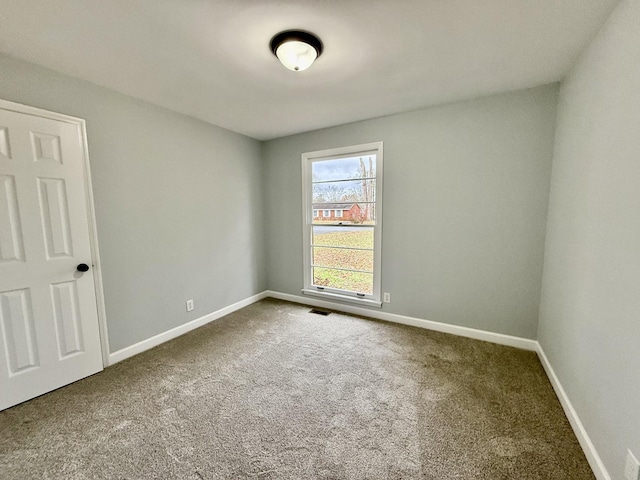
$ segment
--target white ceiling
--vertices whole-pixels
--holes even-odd
[[[473,97],[560,81],[615,6],[615,0],[121,0],[0,0],[0,51],[262,140]],[[314,32],[323,40],[325,52],[311,68],[303,72],[287,71],[270,52],[269,41],[274,34],[293,27]]]

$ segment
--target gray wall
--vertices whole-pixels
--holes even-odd
[[[4,56],[0,56],[0,98],[79,117],[86,119],[104,285],[110,345],[112,352],[234,303],[266,289],[262,210],[263,191],[260,142],[67,76]],[[186,298],[195,298],[195,311],[185,312]]]
[[[271,290],[299,296],[302,285],[302,246],[301,153],[335,147],[378,141],[384,141],[384,216],[382,262],[382,290],[392,293],[392,303],[382,306],[386,311],[436,321],[529,338],[536,337],[558,85],[542,87],[355,123],[266,142],[263,146],[266,196],[268,285]]]
[[[639,313],[640,309],[640,88],[640,3],[624,0],[563,85],[560,95],[552,177],[551,164],[558,94],[557,84],[341,126],[263,143],[55,72],[0,55],[0,98],[85,118],[87,124],[111,348],[113,352],[267,289],[300,296],[302,272],[300,156],[303,152],[382,140],[385,148],[385,172],[382,289],[392,293],[393,303],[382,307],[390,312],[529,338],[537,337],[611,475],[620,479],[627,447],[640,457]],[[196,310],[186,314],[183,301],[194,297]]]
[[[551,188],[539,330],[539,340],[612,478],[622,480],[626,449],[630,448],[640,459],[640,1],[624,0],[604,27],[564,83],[560,94],[557,131]]]

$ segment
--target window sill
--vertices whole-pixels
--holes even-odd
[[[364,306],[381,308],[383,302],[373,299],[361,298],[345,295],[340,294],[309,289],[302,289],[302,293],[308,295],[324,298],[328,300],[337,300],[342,302],[354,304]]]

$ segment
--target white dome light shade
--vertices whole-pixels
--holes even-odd
[[[310,45],[300,41],[292,40],[284,43],[277,47],[275,54],[283,65],[290,70],[297,71],[301,71],[306,69],[312,65],[318,55],[316,50]]]
[[[270,43],[271,50],[274,54],[287,69],[294,71],[302,71],[310,67],[313,63],[321,54],[323,49],[322,42],[314,35],[308,32],[297,30],[290,30],[281,32],[273,37]]]

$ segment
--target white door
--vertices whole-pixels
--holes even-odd
[[[13,111],[8,101],[0,104],[0,410],[4,409],[97,372],[103,369],[95,287],[92,269],[92,255],[85,173],[84,136],[82,124]],[[85,272],[79,271],[78,264],[86,264],[90,269]]]

